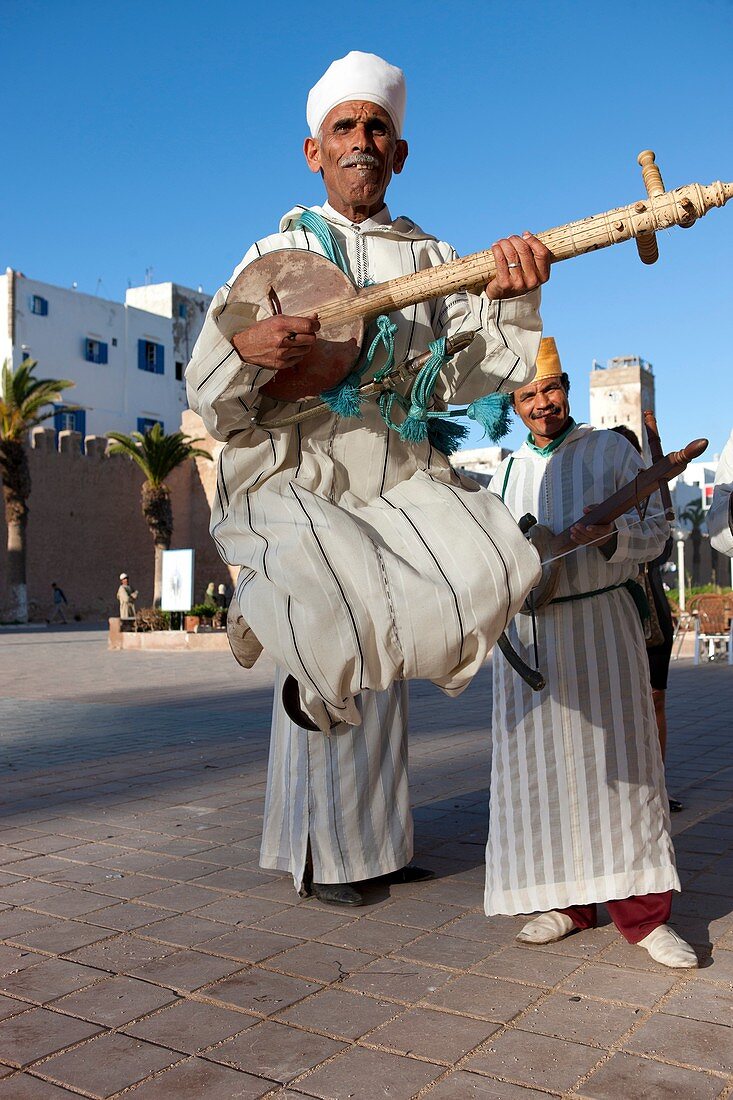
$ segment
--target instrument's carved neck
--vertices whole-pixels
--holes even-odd
[[[693,183],[672,191],[645,198],[634,203],[539,233],[538,237],[549,249],[555,262],[577,256],[676,225],[687,228],[714,207],[722,206],[733,197],[733,184],[718,181],[706,186]],[[355,301],[326,303],[318,310],[320,321],[325,322],[348,316],[362,316],[368,321],[382,313],[391,313],[421,302],[465,290],[480,292],[495,275],[495,262],[491,250],[475,253],[445,264],[362,289]]]

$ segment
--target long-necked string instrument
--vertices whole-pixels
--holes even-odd
[[[457,291],[480,291],[497,274],[492,250],[482,251],[445,264],[364,288],[358,288],[334,263],[319,254],[296,249],[284,249],[267,254],[245,267],[233,284],[217,323],[227,338],[276,311],[301,317],[317,313],[321,326],[314,349],[296,366],[279,372],[261,391],[276,400],[299,401],[333,387],[350,373],[360,354],[366,324],[375,317]],[[666,192],[652,151],[646,150],[638,156],[648,197],[625,206],[539,233],[538,237],[550,249],[554,263],[635,238],[642,262],[654,263],[658,256],[655,234],[676,224],[687,229],[714,207],[720,207],[733,197],[733,183],[715,182],[707,186],[694,183]]]
[[[555,535],[542,525],[534,524],[529,529],[528,537],[538,551],[543,564],[542,578],[533,591],[533,602],[536,609],[543,607],[553,598],[559,579],[561,560],[566,553],[580,548],[573,540],[570,532],[575,525],[585,527],[609,524],[633,507],[642,503],[664,484],[684,471],[688,464],[702,454],[708,446],[708,439],[701,438],[693,441],[679,451],[671,452],[654,462],[650,467],[640,470],[636,477],[606,500],[597,505],[559,534]]]

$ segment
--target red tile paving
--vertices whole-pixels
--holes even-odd
[[[257,862],[269,725],[270,667],[264,662],[245,676],[224,654],[169,654],[164,663],[139,654],[125,655],[127,673],[139,696],[133,710],[116,690],[121,655],[107,653],[103,633],[0,635],[12,711],[4,724],[15,767],[4,776],[6,806],[0,845],[0,1100],[49,1100],[72,1095],[150,1100],[297,1100],[375,1100],[534,1100],[551,1095],[591,1100],[711,1100],[733,1095],[733,740],[733,669],[674,665],[670,685],[669,786],[687,808],[672,820],[686,892],[675,901],[673,924],[696,944],[704,964],[698,972],[670,972],[621,940],[610,924],[540,949],[515,944],[522,918],[486,918],[481,911],[491,684],[485,672],[459,701],[444,700],[424,684],[413,688],[411,770],[419,861],[440,870],[436,880],[370,891],[366,907],[351,913],[298,898],[288,877],[259,870]]]

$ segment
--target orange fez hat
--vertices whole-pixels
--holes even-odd
[[[536,362],[536,373],[533,381],[538,381],[550,377],[560,376],[563,372],[562,366],[556,346],[554,337],[542,337],[540,347]]]

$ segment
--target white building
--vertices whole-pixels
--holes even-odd
[[[207,294],[167,283],[128,289],[125,303],[116,302],[30,279],[9,268],[0,281],[0,363],[8,359],[14,368],[27,357],[38,361],[37,376],[71,379],[76,387],[65,392],[52,423],[57,430],[70,428],[84,435],[103,435],[109,431],[143,431],[159,421],[167,432],[178,430],[187,403],[183,373],[211,299]],[[64,405],[78,406],[69,411]]]
[[[510,454],[510,450],[497,446],[491,446],[470,450],[459,450],[449,457],[451,464],[459,473],[463,473],[477,481],[484,486],[489,486],[493,475],[503,459]]]

